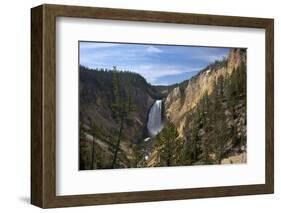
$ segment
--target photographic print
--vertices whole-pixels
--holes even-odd
[[[247,163],[247,113],[246,109],[247,69],[247,50],[243,48],[191,46],[177,45],[117,43],[86,41],[79,41],[79,56],[79,170],[159,167],[234,164]]]

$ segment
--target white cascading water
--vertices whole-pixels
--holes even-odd
[[[147,128],[150,136],[154,136],[158,134],[161,130],[163,128],[162,117],[162,100],[156,100],[152,106],[149,112],[148,119]]]

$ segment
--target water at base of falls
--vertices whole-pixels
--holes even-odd
[[[162,100],[156,100],[152,106],[149,112],[147,126],[148,132],[150,136],[154,136],[158,134],[162,129],[163,128],[162,117]]]

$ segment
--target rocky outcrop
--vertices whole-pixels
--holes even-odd
[[[200,72],[189,80],[179,85],[171,91],[165,100],[165,106],[166,116],[176,125],[181,136],[183,136],[183,133],[186,121],[186,114],[196,106],[198,102],[202,98],[205,93],[211,94],[213,90],[213,86],[215,81],[221,76],[231,75],[232,73],[241,63],[246,61],[246,55],[243,49],[234,49],[231,50],[227,59],[224,63],[217,64],[215,63],[209,66],[205,69]]]
[[[228,158],[224,158],[221,163],[222,164],[230,164],[245,163],[247,162],[247,157],[246,152],[242,152],[242,153],[230,156]]]

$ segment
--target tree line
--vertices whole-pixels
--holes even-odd
[[[156,166],[186,165],[201,164],[220,164],[223,158],[229,157],[234,148],[240,152],[243,146],[246,147],[246,132],[245,128],[246,122],[246,66],[243,61],[230,75],[220,75],[213,84],[213,91],[209,94],[206,92],[193,110],[189,112],[186,116],[185,132],[184,136],[180,137],[175,126],[168,119],[162,131],[157,135],[154,148],[158,153],[156,162]],[[218,63],[216,66],[220,66]]]
[[[103,85],[103,88],[107,87],[109,93],[105,95],[111,96],[106,100],[110,100],[108,104],[114,120],[117,126],[110,133],[100,127],[94,119],[89,116],[85,116],[86,113],[81,113],[80,118],[80,128],[79,126],[80,134],[80,169],[116,168],[121,166],[123,158],[128,161],[123,153],[121,158],[120,155],[120,145],[122,140],[126,140],[124,133],[124,127],[130,125],[133,119],[133,113],[135,112],[136,108],[134,97],[132,84],[141,81],[138,74],[132,73],[128,71],[121,71],[114,67],[110,70],[104,69],[91,69],[81,66],[80,69],[81,72],[94,72],[95,76],[94,80],[88,78],[82,80],[89,81],[92,83],[97,83],[95,89],[99,90],[99,85]],[[97,144],[97,140],[101,140],[104,144],[105,142],[109,148],[105,151]],[[92,143],[87,142],[86,136],[87,134],[93,137]],[[82,93],[83,95],[80,99],[84,100],[86,95]],[[91,99],[96,99],[96,97],[91,97]],[[92,94],[95,92],[89,92]],[[128,165],[128,162],[124,163]]]
[[[213,83],[211,93],[205,93],[195,107],[185,115],[186,117],[185,130],[183,135],[180,136],[176,126],[167,118],[163,129],[156,137],[152,139],[152,145],[150,155],[154,155],[154,161],[153,166],[169,166],[203,164],[220,164],[224,158],[228,157],[234,149],[238,152],[242,152],[242,147],[246,148],[246,82],[246,64],[243,62],[230,74],[220,75]],[[87,75],[83,81],[96,82],[98,90],[104,84],[111,89],[108,95],[110,96],[110,110],[117,127],[109,134],[106,130],[99,126],[93,118],[80,116],[80,169],[118,168],[123,167],[145,167],[149,166],[146,158],[145,147],[141,144],[132,144],[133,159],[128,159],[121,147],[122,141],[126,140],[125,128],[130,125],[134,118],[134,114],[137,106],[135,100],[134,89],[138,84],[145,89],[148,85],[144,79],[138,77],[138,74],[120,71],[115,66],[110,70],[93,70],[84,67],[80,67],[81,71],[86,73],[95,71],[95,79],[88,79]],[[100,139],[107,144],[108,150],[100,146],[95,139]],[[87,134],[93,136],[94,140],[90,143],[85,143]],[[218,67],[225,66],[226,62],[224,59],[221,63],[216,62],[213,68]],[[82,97],[83,101],[94,98],[86,95]]]

